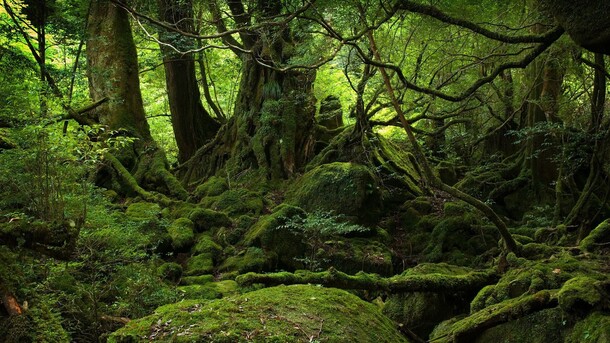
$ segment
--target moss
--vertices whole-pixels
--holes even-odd
[[[181,265],[171,262],[167,262],[169,263],[165,263],[158,267],[157,272],[160,278],[173,282],[178,282],[182,276],[183,270]]]
[[[346,273],[353,274],[362,271],[370,273],[375,273],[386,276],[392,275],[392,258],[390,250],[384,244],[370,239],[360,238],[343,238],[339,240],[326,240],[323,245],[316,255],[316,258],[320,260],[320,268],[325,269],[331,266]]]
[[[524,317],[496,326],[485,331],[475,339],[475,343],[482,343],[513,342],[518,343],[552,343],[563,342],[565,337],[569,331],[570,326],[568,324],[564,313],[559,308],[552,308],[533,313]]]
[[[221,254],[222,250],[222,247],[212,239],[211,235],[207,233],[197,235],[197,240],[196,244],[192,247],[191,251],[194,255],[206,253],[211,255],[215,257]]]
[[[222,272],[226,272],[237,271],[238,273],[255,272],[261,272],[265,267],[269,265],[268,258],[265,254],[262,249],[255,247],[250,247],[238,254],[238,255],[229,257],[221,264],[218,270]]]
[[[600,304],[605,297],[600,290],[598,284],[598,280],[585,276],[580,276],[571,279],[566,282],[557,294],[560,307],[566,312],[571,313],[583,313],[593,308],[597,305]]]
[[[598,248],[603,244],[607,244],[610,240],[610,219],[608,219],[598,225],[589,235],[580,242],[579,246],[581,250],[590,252],[594,251]]]
[[[603,264],[601,260],[589,258],[584,256],[572,256],[569,252],[559,251],[544,260],[531,261],[521,258],[517,258],[510,253],[507,257],[508,264],[512,267],[502,277],[496,285],[486,287],[480,291],[471,304],[471,312],[475,312],[509,299],[528,294],[532,294],[545,289],[560,289],[569,280],[575,277],[584,276],[602,280],[606,275],[603,269]]]
[[[373,223],[378,220],[381,209],[381,195],[375,178],[367,167],[357,164],[336,162],[322,165],[306,173],[291,186],[287,192],[286,203],[300,207],[309,212],[319,211],[330,212],[354,218],[363,223]]]
[[[231,226],[231,221],[229,217],[225,213],[216,211],[210,209],[198,207],[191,212],[189,216],[189,219],[194,222],[196,231],[201,232],[210,230],[214,228],[226,227]]]
[[[187,218],[179,218],[172,222],[168,228],[168,233],[171,238],[173,247],[176,251],[183,252],[188,251],[195,242],[194,225],[192,221]]]
[[[198,186],[195,190],[194,194],[197,199],[201,199],[205,197],[216,196],[220,195],[229,189],[229,186],[225,178],[223,178],[216,176],[212,176],[206,181],[202,184]]]
[[[205,284],[203,285],[199,284],[195,284],[183,286],[178,287],[178,291],[180,292],[183,299],[217,299],[222,298],[222,294],[221,294],[212,283]]]
[[[469,292],[451,292],[443,293],[415,292],[413,293],[393,294],[389,296],[383,309],[383,313],[395,321],[402,324],[417,334],[421,337],[427,337],[428,335],[437,324],[444,320],[468,311]],[[443,263],[435,264],[427,263],[423,263],[402,273],[401,276],[417,276],[421,275],[443,277],[444,275],[455,276],[461,275],[465,276],[474,271],[472,269]]]
[[[261,214],[265,206],[264,197],[260,193],[251,191],[243,188],[226,191],[220,195],[203,198],[199,205],[204,207],[223,212],[232,217],[240,215],[252,215],[257,216]]]
[[[208,274],[206,275],[190,276],[186,276],[181,278],[180,283],[182,285],[189,285],[198,284],[202,285],[214,281],[214,275]]]
[[[408,342],[398,331],[391,321],[383,316],[376,307],[345,291],[306,285],[267,288],[241,295],[211,301],[191,300],[158,308],[153,315],[132,321],[109,337],[109,343],[155,340],[161,342],[186,342],[199,341],[222,342],[309,342],[314,341],[339,342]]]
[[[144,221],[148,221],[157,219],[160,214],[161,210],[160,206],[156,203],[142,202],[137,202],[128,206],[128,207],[125,213],[127,217],[133,220]]]
[[[184,217],[185,218],[189,218],[190,214],[196,209],[195,205],[190,203],[184,202],[173,204],[170,217],[175,219]]]
[[[283,226],[289,218],[297,216],[305,217],[305,213],[301,208],[283,204],[276,207],[271,214],[261,217],[257,223],[251,228],[247,232],[243,240],[243,245],[260,247],[265,251],[274,254],[277,258],[279,263],[285,266],[290,266],[294,265],[294,258],[304,255],[305,247],[300,238],[293,232]]]
[[[467,317],[447,325],[440,326],[433,331],[430,336],[430,340],[440,343],[447,342],[479,342],[477,338],[488,329],[509,322],[522,318],[530,314],[556,306],[551,292],[545,290],[531,295],[524,295],[514,299],[507,300],[484,310],[476,312]]]
[[[583,320],[577,323],[574,327],[571,333],[565,342],[568,343],[603,343],[610,342],[610,316],[604,313],[598,312],[593,312]]]
[[[192,256],[187,260],[185,271],[185,275],[191,276],[196,275],[209,274],[213,272],[214,266],[213,258],[212,254],[208,253],[203,253],[201,254]]]

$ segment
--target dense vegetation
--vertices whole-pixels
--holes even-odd
[[[610,46],[610,3],[604,0],[575,1],[367,0],[156,0],[3,0],[0,16],[0,341],[6,342],[426,342],[606,342],[610,340],[610,201],[610,120],[606,103]]]

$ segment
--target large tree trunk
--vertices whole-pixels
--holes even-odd
[[[109,101],[97,108],[96,113],[101,124],[105,125],[111,130],[125,130],[131,135],[145,141],[151,140],[149,129],[145,116],[140,89],[136,48],[133,40],[127,12],[108,0],[92,0],[91,5],[87,31],[88,36],[86,45],[87,53],[88,74],[90,95],[92,99],[96,100],[108,97]]]
[[[214,137],[220,126],[203,107],[200,98],[200,94],[196,77],[194,56],[190,53],[178,53],[175,49],[185,52],[193,48],[192,42],[185,42],[184,38],[178,39],[178,34],[165,32],[161,34],[161,42],[173,45],[173,48],[163,44],[160,45],[162,51],[166,77],[166,82],[171,114],[172,124],[177,145],[179,150],[178,157],[179,162],[183,163],[192,157],[197,150]],[[180,30],[186,32],[193,32],[193,26],[192,1],[164,0],[158,0],[160,16],[161,19],[176,26]]]
[[[243,47],[251,53],[239,53],[243,63],[242,75],[233,117],[222,130],[214,147],[207,147],[200,152],[198,157],[190,163],[185,177],[189,181],[195,181],[212,175],[223,168],[230,177],[248,169],[257,170],[268,179],[286,178],[301,170],[314,154],[315,138],[315,100],[312,87],[316,71],[285,70],[280,69],[287,64],[299,42],[294,40],[287,25],[271,25],[255,32],[247,31],[241,33]],[[281,13],[281,2],[276,0],[260,0],[254,13],[261,21]],[[229,6],[237,25],[249,25],[250,14],[246,13],[240,1],[231,1]],[[215,15],[220,32],[226,28],[219,15]],[[234,46],[238,42],[229,42]]]
[[[114,177],[107,178],[105,173],[98,174],[98,182],[109,188],[114,188],[122,192],[126,190],[143,190],[133,185],[134,176],[137,182],[147,188],[169,193],[182,198],[187,196],[183,188],[168,171],[168,164],[164,153],[152,139],[145,116],[139,81],[137,56],[128,16],[125,10],[109,0],[92,0],[87,30],[87,58],[90,95],[94,100],[109,98],[107,102],[96,108],[95,113],[100,123],[106,126],[113,136],[123,136],[135,139],[133,144],[120,145],[111,151],[118,159],[110,158],[105,159],[111,166],[109,174]],[[136,192],[147,199],[146,193]],[[119,161],[125,168],[117,168]]]

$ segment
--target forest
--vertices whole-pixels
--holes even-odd
[[[609,103],[610,3],[606,0],[93,0],[1,0],[0,23],[0,342],[412,342],[610,343],[610,107]]]

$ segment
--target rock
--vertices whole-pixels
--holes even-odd
[[[307,285],[273,287],[216,300],[188,300],[158,308],[153,315],[132,321],[109,337],[108,343],[118,343],[146,341],[167,342],[287,342],[354,342],[391,343],[409,342],[395,327],[393,322],[381,314],[378,308],[343,290]]]

